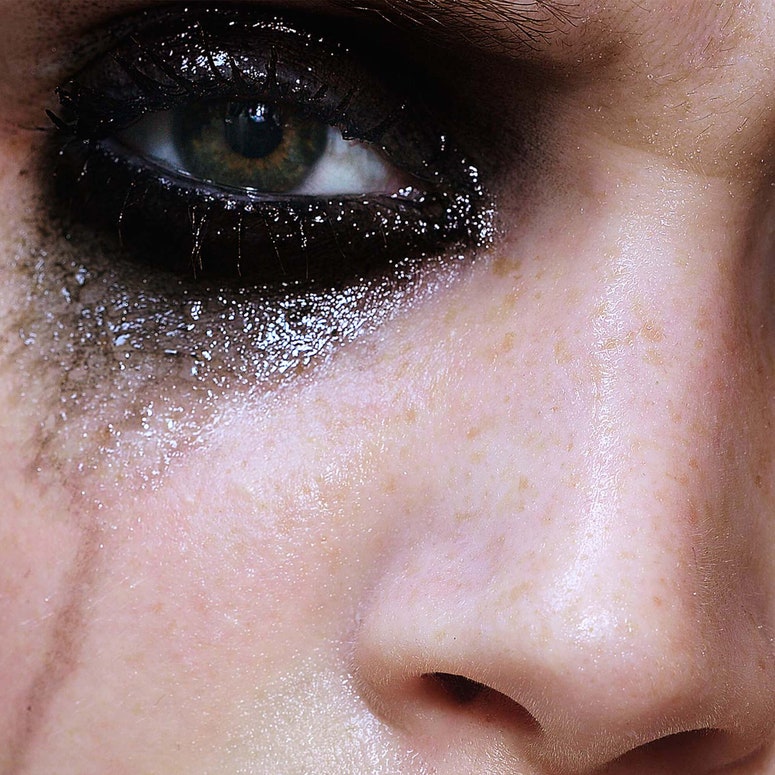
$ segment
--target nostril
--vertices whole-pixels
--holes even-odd
[[[450,699],[461,705],[470,704],[479,696],[483,693],[490,690],[486,686],[463,676],[440,672],[437,672],[424,675],[425,679],[436,683]]]
[[[537,733],[541,731],[540,725],[533,715],[523,706],[504,694],[488,686],[461,675],[439,672],[423,674],[422,679],[436,692],[455,705],[461,707],[472,706],[480,716],[490,722],[497,721],[505,723],[509,726],[519,728],[522,732]]]
[[[664,736],[639,746],[618,759],[617,764],[627,772],[649,767],[658,771],[678,771],[687,768],[694,770],[699,767],[714,770],[734,764],[740,764],[742,760],[752,758],[749,750],[741,750],[739,742],[730,734],[721,730],[710,728],[694,729]]]

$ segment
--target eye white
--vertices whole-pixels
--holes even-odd
[[[345,139],[337,128],[329,126],[325,150],[301,185],[289,194],[315,197],[368,194],[395,195],[401,190],[412,186],[411,177],[388,162],[378,149],[367,143]],[[191,178],[197,178],[187,167],[176,144],[173,129],[174,111],[160,111],[145,116],[135,124],[121,133],[119,139],[123,144],[139,155],[152,160],[160,166]],[[209,180],[205,181],[217,185],[218,180]]]

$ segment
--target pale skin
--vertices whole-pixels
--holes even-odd
[[[58,367],[20,343],[17,318],[32,281],[16,264],[33,241],[43,126],[55,85],[68,76],[78,36],[141,3],[0,0],[0,94],[0,322],[0,606],[0,774],[347,773],[582,775],[599,772],[775,775],[775,72],[775,7],[769,2],[578,1],[573,6],[472,0],[393,8],[407,34],[444,37],[472,64],[462,92],[502,111],[497,190],[499,235],[483,255],[375,329],[276,387],[222,392],[213,403],[182,405],[184,432],[162,423],[137,431],[120,411],[130,397],[98,398],[102,373],[80,386],[95,407],[46,436],[40,425],[60,404]],[[176,401],[175,391],[149,376],[139,393],[163,412]],[[357,4],[295,3],[320,14],[358,16]],[[534,19],[547,35],[501,21],[509,17]],[[122,441],[100,453],[102,441],[119,426]],[[519,153],[505,146],[517,134],[531,139]],[[479,104],[464,95],[462,113]],[[526,128],[533,110],[541,129]]]

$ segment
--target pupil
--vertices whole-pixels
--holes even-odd
[[[266,157],[276,150],[283,140],[283,128],[280,113],[276,107],[264,104],[248,105],[237,103],[229,103],[224,121],[226,141],[234,152],[250,159],[258,159]]]

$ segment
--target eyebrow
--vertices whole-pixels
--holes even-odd
[[[394,25],[418,27],[426,35],[430,34],[444,42],[453,43],[461,40],[476,47],[515,56],[538,51],[550,44],[550,39],[571,31],[580,24],[579,3],[565,0],[333,0],[333,4],[343,10],[377,15]]]

